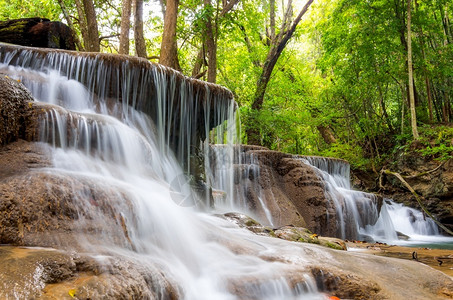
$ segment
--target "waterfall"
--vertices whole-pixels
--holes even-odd
[[[317,290],[315,281],[308,266],[319,259],[317,255],[309,257],[313,250],[275,239],[257,236],[209,213],[210,200],[193,192],[188,180],[197,182],[200,178],[188,178],[190,173],[202,177],[203,173],[196,170],[207,163],[194,158],[203,155],[202,150],[209,147],[209,140],[232,145],[237,137],[234,100],[226,90],[182,77],[179,73],[139,60],[128,59],[116,60],[116,56],[80,54],[56,51],[40,52],[21,47],[0,46],[0,71],[21,82],[31,91],[37,102],[33,104],[39,118],[39,130],[37,137],[52,159],[52,166],[38,171],[49,177],[57,178],[67,184],[77,210],[77,218],[74,230],[83,234],[74,236],[75,242],[85,251],[108,265],[110,256],[117,256],[135,262],[150,273],[148,296],[166,299],[170,297],[165,288],[169,283],[180,299],[326,299]],[[233,160],[233,153],[228,150],[224,153]],[[315,250],[322,256],[322,250]]]
[[[326,197],[335,204],[336,211],[336,215],[331,217],[336,217],[339,238],[348,239],[353,239],[375,241],[410,245],[412,243],[417,243],[431,236],[440,236],[437,226],[432,219],[424,216],[423,213],[415,209],[396,203],[390,199],[384,199],[381,204],[376,197],[372,194],[362,192],[353,190],[350,185],[350,167],[348,163],[344,161],[319,157],[303,157],[302,160],[306,163],[314,167],[325,182],[325,189]],[[401,233],[409,238],[409,242],[397,240]]]
[[[222,191],[215,203],[216,209],[220,211],[235,211],[243,213],[257,219],[263,224],[274,227],[273,217],[269,209],[275,202],[271,191],[265,192],[262,185],[258,179],[265,177],[270,177],[270,181],[274,180],[271,173],[261,165],[255,153],[245,151],[244,147],[225,145],[212,145],[207,153],[209,157],[209,165],[206,173],[212,186],[215,190]],[[253,200],[250,194],[254,195]],[[251,146],[246,147],[251,148]]]
[[[332,202],[336,210],[335,216],[330,216],[336,218],[337,228],[337,237],[344,239],[362,239],[365,237],[360,234],[360,228],[364,228],[367,224],[374,224],[377,220],[379,216],[379,203],[374,195],[357,191],[351,190],[349,180],[350,168],[348,163],[340,160],[337,161],[321,157],[305,157],[301,159],[306,163],[312,166],[317,170],[319,175],[323,180],[325,184],[325,190],[326,198]]]

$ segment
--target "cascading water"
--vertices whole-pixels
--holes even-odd
[[[317,290],[311,273],[304,270],[311,260],[319,260],[312,252],[313,258],[304,257],[302,248],[282,241],[256,236],[222,219],[196,210],[201,200],[190,190],[180,166],[192,172],[192,147],[197,146],[196,135],[208,137],[213,124],[220,124],[231,132],[218,127],[216,135],[220,139],[227,135],[230,143],[234,140],[234,101],[222,99],[209,93],[211,86],[196,90],[193,84],[171,71],[149,64],[147,68],[132,68],[126,59],[115,69],[92,57],[55,52],[44,54],[25,49],[9,51],[4,46],[0,50],[0,71],[23,82],[39,102],[33,104],[40,113],[40,138],[52,157],[52,166],[41,171],[52,176],[72,179],[73,198],[77,203],[80,229],[85,223],[96,224],[95,229],[88,231],[77,240],[82,248],[108,263],[108,255],[121,256],[151,270],[159,269],[160,279],[151,280],[148,297],[167,298],[162,276],[172,285],[178,298],[193,299],[325,299]],[[118,220],[124,229],[104,228],[112,219]],[[197,122],[200,118],[205,121],[202,127]],[[282,254],[284,258],[285,263],[277,261]],[[223,123],[228,120],[232,121],[229,126]],[[174,157],[170,148],[176,151]]]
[[[274,202],[273,195],[266,195],[259,180],[263,175],[272,177],[271,173],[262,174],[268,170],[263,170],[258,159],[254,153],[250,153],[246,151],[242,151],[241,147],[231,147],[227,145],[212,145],[207,152],[206,162],[209,160],[209,164],[206,168],[209,181],[214,189],[221,192],[217,200],[215,198],[215,206],[218,211],[235,211],[243,213],[255,218],[263,224],[274,227],[273,217],[269,209]],[[255,195],[257,199],[251,199],[251,194]],[[253,209],[249,206],[254,205]]]
[[[348,162],[334,161],[320,157],[304,157],[303,161],[317,169],[319,176],[321,176],[325,184],[325,190],[326,196],[333,204],[336,210],[336,215],[330,217],[335,217],[337,225],[337,236],[343,239],[362,239],[360,232],[360,228],[364,228],[368,224],[374,224],[377,220],[379,216],[379,212],[378,201],[374,195],[352,190],[350,186],[349,178],[350,170]]]
[[[424,217],[423,213],[415,209],[396,203],[389,199],[384,199],[380,205],[377,199],[374,195],[358,191],[352,190],[350,184],[350,167],[347,162],[319,157],[304,157],[303,161],[317,169],[319,174],[324,180],[326,187],[325,189],[326,197],[334,203],[336,210],[337,226],[339,230],[339,237],[346,239],[372,240],[376,241],[409,245],[418,243],[432,236],[438,236],[431,241],[450,239],[445,237],[441,237],[437,226],[432,219]],[[408,235],[409,241],[399,240],[398,234]]]

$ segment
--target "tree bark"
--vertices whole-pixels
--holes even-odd
[[[332,144],[337,142],[336,139],[333,134],[329,127],[322,125],[318,125],[317,128],[326,144]]]
[[[76,45],[78,50],[80,51],[84,51],[84,49],[77,35],[75,32],[73,23],[70,17],[66,7],[63,1],[62,0],[58,0],[59,5],[64,15],[65,19],[68,24],[69,28],[71,29],[75,45]]]
[[[412,55],[411,29],[411,0],[408,0],[407,9],[407,35],[408,63],[408,67],[409,95],[410,105],[411,125],[413,137],[414,139],[418,139],[419,137],[417,126],[416,115],[415,105],[414,90],[413,76]]]
[[[85,15],[82,3],[81,4],[80,0],[74,0],[76,7],[78,16],[79,16],[78,20],[84,46],[84,50],[87,50],[87,46],[85,45],[89,44],[88,32],[88,28],[86,22]]]
[[[207,49],[208,59],[208,72],[207,81],[214,83],[216,82],[217,64],[217,59],[216,52],[217,48],[215,39],[214,35],[213,24],[212,19],[210,15],[206,18],[205,29],[205,36]],[[209,7],[212,7],[210,0],[204,0],[204,5],[205,9],[209,9]]]
[[[200,75],[206,73],[206,71],[200,72],[202,66],[204,65],[208,66],[208,72],[211,72],[211,74],[208,73],[208,82],[216,82],[217,64],[217,56],[216,54],[217,50],[218,26],[219,20],[223,18],[240,0],[222,0],[223,5],[222,9],[218,15],[215,19],[215,23],[210,17],[207,22],[206,27],[211,29],[209,34],[205,28],[204,34],[205,36],[205,40],[202,44],[198,52],[197,57],[192,72],[192,77],[197,78],[201,77]],[[211,5],[211,0],[204,0],[204,5]],[[207,62],[205,57],[207,51],[208,53],[208,59],[211,63]],[[209,49],[213,49],[210,52]]]
[[[119,54],[124,54],[128,55],[129,53],[129,39],[130,25],[131,9],[131,5],[132,1],[130,0],[123,0],[122,7],[121,25],[120,29],[119,50]]]
[[[136,55],[139,57],[147,58],[145,39],[144,41],[143,19],[143,0],[136,0],[134,8],[135,8],[134,13],[135,20],[134,25],[134,31],[135,47]]]
[[[82,0],[85,16],[79,16],[79,18],[86,17],[87,33],[88,42],[85,46],[86,50],[90,52],[99,52],[100,50],[99,35],[95,9],[94,4],[92,0]]]
[[[167,0],[166,10],[165,14],[164,23],[164,29],[161,46],[160,57],[159,63],[175,69],[180,70],[177,51],[176,31],[177,19],[179,0]]]
[[[197,55],[197,57],[194,65],[192,71],[192,76],[193,78],[197,78],[198,75],[202,73],[201,70],[202,67],[204,63],[204,46],[203,44]]]

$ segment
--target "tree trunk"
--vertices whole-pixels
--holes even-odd
[[[411,0],[408,0],[407,9],[407,38],[408,60],[409,94],[410,105],[411,125],[413,137],[414,139],[418,139],[419,137],[417,126],[416,115],[415,105],[414,90],[413,76],[412,55],[411,29]]]
[[[390,118],[387,112],[384,100],[384,97],[380,83],[378,83],[379,100],[381,109],[385,119],[388,127],[391,133],[394,133],[394,129],[391,123]]]
[[[80,30],[82,37],[85,51],[86,50],[88,50],[87,45],[89,44],[88,29],[86,22],[85,15],[85,14],[82,3],[78,0],[74,0],[79,18],[78,19]]]
[[[176,32],[177,19],[179,0],[167,0],[166,10],[165,14],[164,23],[164,29],[162,39],[159,63],[175,69],[180,70],[177,51]]]
[[[200,78],[198,77],[201,73],[201,69],[204,63],[204,45],[202,45],[202,46],[198,52],[196,60],[194,66],[192,70],[192,77],[195,78]]]
[[[147,58],[145,39],[144,41],[143,19],[143,0],[136,0],[135,3],[135,8],[134,15],[135,19],[134,26],[134,34],[136,55],[139,57]]]
[[[289,30],[284,33],[284,35],[282,31],[279,35],[280,38],[275,41],[275,44],[272,44],[269,51],[264,64],[263,70],[257,83],[257,87],[252,105],[252,109],[260,110],[262,107],[265,92],[273,70],[278,59],[285,47],[287,43],[294,33],[296,28],[302,17],[306,12],[313,1],[314,0],[309,0],[305,5],[297,17],[292,24]],[[283,23],[282,29],[288,26]]]
[[[86,50],[90,52],[99,52],[100,50],[99,35],[95,9],[94,4],[92,0],[82,0],[83,5],[86,19],[88,43],[85,46]],[[78,16],[83,18],[85,16]]]
[[[217,50],[216,43],[214,35],[213,24],[211,16],[208,15],[206,19],[205,28],[205,36],[207,49],[208,59],[208,74],[207,81],[214,83],[216,82],[217,63],[216,50]],[[210,0],[204,0],[204,5],[207,10],[212,5]]]
[[[269,82],[272,72],[279,57],[286,46],[287,43],[294,33],[302,17],[306,12],[313,1],[314,0],[309,0],[302,9],[296,18],[292,23],[289,23],[289,18],[284,20],[278,35],[271,43],[269,51],[264,64],[262,72],[258,80],[253,102],[251,106],[253,110],[260,111],[262,107],[267,86]],[[259,137],[254,137],[253,135],[257,134],[257,130],[253,130],[253,128],[249,128],[249,130],[246,130],[247,138],[249,145],[251,140],[255,143],[260,140]],[[256,115],[252,113],[251,122],[255,124],[256,120],[253,116]],[[290,4],[287,10],[291,9]]]
[[[71,29],[75,45],[76,45],[78,50],[80,51],[84,51],[84,49],[76,33],[75,32],[73,23],[65,5],[63,1],[64,0],[58,0],[59,5],[64,15],[65,19],[68,24],[69,28]]]
[[[317,128],[326,144],[332,144],[337,142],[335,137],[329,127],[322,125],[318,125]]]
[[[124,54],[128,55],[129,53],[129,36],[130,28],[131,6],[131,0],[123,0],[122,7],[121,25],[120,29],[119,50],[119,54]]]

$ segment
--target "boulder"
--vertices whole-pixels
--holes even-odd
[[[0,21],[0,41],[3,42],[20,45],[33,47],[48,48],[53,48],[69,50],[76,50],[72,30],[66,25],[57,21],[51,21],[48,19],[35,17],[35,18],[16,19],[4,21]]]

